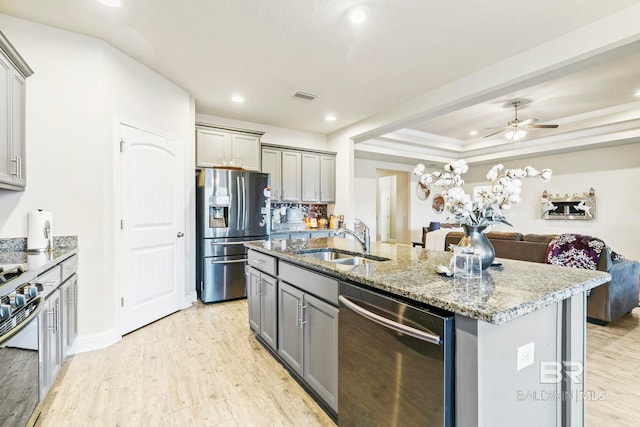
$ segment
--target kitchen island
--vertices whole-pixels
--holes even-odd
[[[359,243],[349,239],[327,238],[302,241],[270,240],[246,244],[253,252],[273,257],[289,271],[293,267],[398,298],[406,302],[433,307],[452,313],[455,319],[455,422],[457,426],[494,425],[583,425],[583,400],[591,397],[583,388],[582,377],[585,348],[585,292],[610,280],[608,273],[502,259],[500,268],[491,268],[484,273],[481,281],[471,282],[436,274],[436,266],[448,264],[451,255],[447,252],[426,250],[402,245],[374,244],[369,259],[358,265],[347,265],[313,257],[308,254],[329,248],[346,253],[362,253]],[[274,277],[279,274],[274,268]]]

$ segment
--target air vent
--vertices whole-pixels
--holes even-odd
[[[305,92],[299,91],[297,91],[293,93],[293,97],[299,98],[302,99],[309,101],[311,101],[318,97],[318,95],[313,94]]]

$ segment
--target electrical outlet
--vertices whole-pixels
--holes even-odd
[[[524,368],[533,364],[534,362],[534,341],[524,345],[517,348],[517,372]]]

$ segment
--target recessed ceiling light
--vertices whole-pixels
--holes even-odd
[[[362,9],[358,8],[353,10],[352,10],[350,14],[350,18],[351,22],[355,24],[359,24],[363,23],[366,19],[366,12]]]
[[[118,7],[121,5],[121,1],[119,0],[97,0],[104,5],[111,7]]]
[[[232,96],[231,100],[236,103],[244,103],[245,101],[244,97],[243,97],[239,95],[235,95],[233,96]]]
[[[640,90],[639,90],[635,92],[635,96],[640,97]]]
[[[478,135],[478,131],[474,130],[470,131],[469,134],[470,136],[474,136]]]
[[[325,116],[325,120],[329,122],[332,122],[336,120],[336,116],[331,114],[329,114]]]

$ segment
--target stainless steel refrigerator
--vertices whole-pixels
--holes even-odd
[[[246,297],[245,268],[247,253],[244,242],[268,238],[270,217],[269,174],[229,169],[206,168],[198,171],[196,179],[196,206],[197,236],[196,251],[197,267],[196,288],[198,297],[205,303],[221,301]]]

